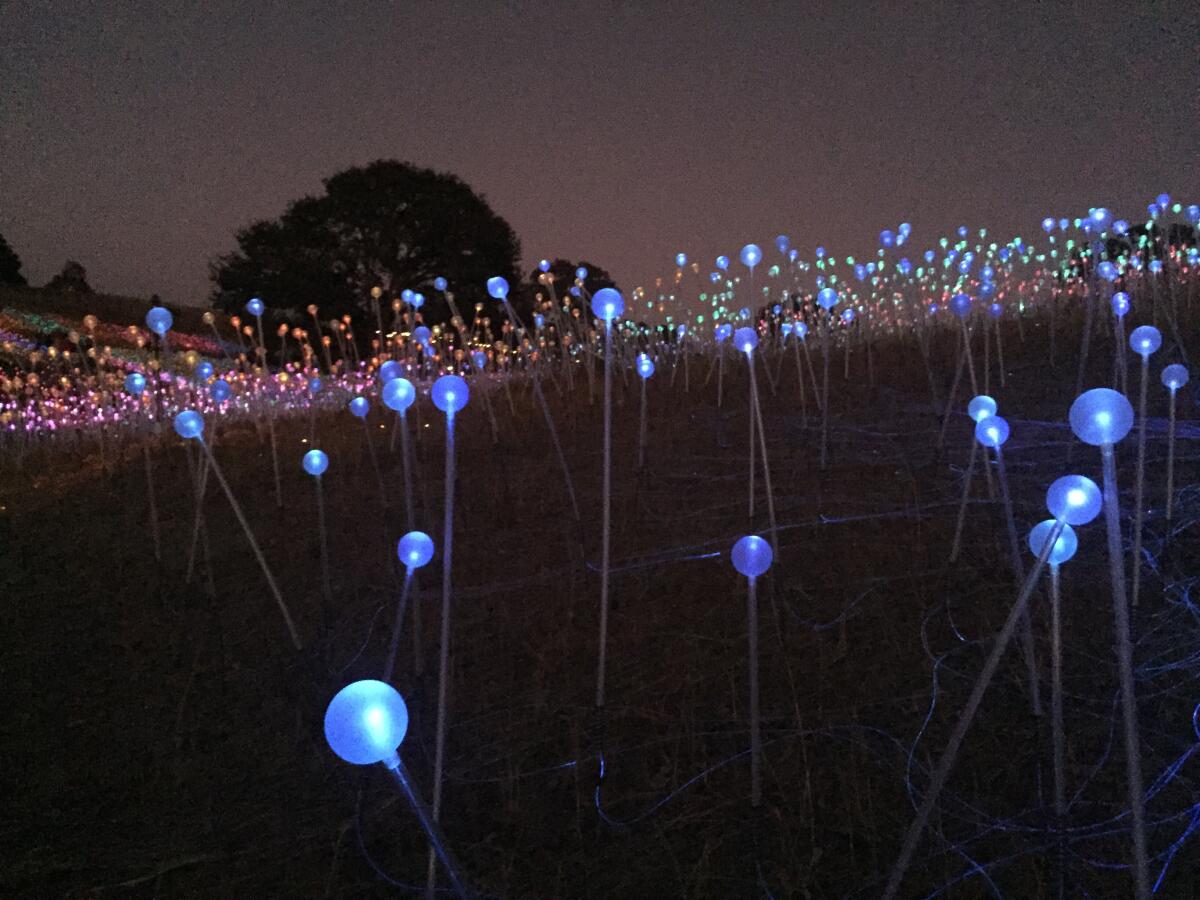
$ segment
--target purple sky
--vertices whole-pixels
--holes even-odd
[[[319,190],[321,178],[349,165],[392,157],[458,173],[512,224],[522,242],[526,268],[543,256],[586,257],[609,269],[626,291],[671,271],[679,249],[710,270],[713,257],[785,232],[806,256],[817,242],[844,254],[872,249],[877,231],[908,219],[919,250],[956,224],[987,225],[998,236],[1033,235],[1043,214],[1076,215],[1098,204],[1134,219],[1164,189],[1184,202],[1200,200],[1200,3],[546,3],[150,3],[18,2],[0,2],[0,230],[22,257],[31,283],[42,284],[70,257],[83,262],[96,289],[198,303],[208,297],[207,260],[232,248],[236,228],[280,213],[289,200]]]

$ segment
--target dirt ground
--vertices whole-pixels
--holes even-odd
[[[444,830],[476,891],[496,897],[878,897],[935,760],[1016,593],[1002,508],[976,473],[960,561],[948,564],[970,435],[968,419],[955,415],[939,452],[941,417],[914,346],[876,347],[872,386],[863,353],[831,357],[829,468],[818,468],[820,422],[810,384],[803,413],[792,356],[767,359],[776,387],[758,370],[778,524],[779,560],[759,587],[765,767],[763,807],[749,807],[746,598],[727,551],[741,534],[768,529],[761,478],[753,521],[747,519],[748,384],[744,362],[726,366],[722,408],[700,356],[691,363],[689,391],[663,366],[650,382],[647,467],[637,472],[638,388],[615,378],[612,606],[606,712],[594,710],[600,560],[601,406],[584,379],[545,387],[579,500],[577,523],[543,418],[525,382],[491,392],[500,438],[494,445],[479,391],[460,416]],[[33,455],[22,470],[0,466],[0,676],[7,708],[0,722],[0,893],[5,897],[378,897],[424,882],[425,841],[415,820],[380,767],[354,768],[334,758],[321,735],[323,708],[340,686],[381,671],[399,585],[393,546],[405,529],[401,457],[388,449],[390,423],[376,409],[370,423],[388,492],[383,509],[360,424],[346,412],[318,417],[316,442],[332,459],[324,484],[334,609],[324,630],[315,482],[300,470],[307,421],[280,426],[283,508],[275,507],[269,447],[250,425],[217,428],[216,453],[308,642],[298,654],[227,500],[210,478],[195,577],[185,579],[194,512],[185,446],[165,437],[153,452],[164,558],[155,563],[140,448],[105,476],[94,454]],[[1196,432],[1178,442],[1174,530],[1163,521],[1166,393],[1156,380],[1165,358],[1152,366],[1146,569],[1134,626],[1152,866],[1161,897],[1198,896],[1196,706],[1200,629],[1189,592],[1200,570]],[[1059,855],[1052,810],[1049,722],[1031,716],[1024,667],[1015,648],[1005,658],[905,883],[904,897],[1056,897]],[[1079,528],[1080,554],[1062,569],[1068,781],[1067,896],[1130,896],[1124,772],[1103,520]],[[1057,368],[1047,365],[1046,321],[1005,328],[1006,386],[988,385],[1013,428],[1005,452],[1022,552],[1052,480],[1073,471],[1101,480],[1099,452],[1073,441],[1067,425],[1079,329],[1060,319]],[[427,796],[432,770],[441,557],[418,574],[420,673],[407,621],[396,680],[413,718],[401,753]],[[444,418],[422,397],[414,415],[417,525],[442,546]],[[954,333],[943,332],[932,352],[943,402],[953,373]],[[1047,598],[1039,589],[1033,615],[1044,690],[1049,670]],[[1118,447],[1123,514],[1132,511],[1134,437]],[[1096,340],[1087,387],[1110,383],[1112,344]],[[1181,426],[1192,429],[1196,411],[1190,387],[1180,398]],[[599,752],[606,766],[596,805]]]

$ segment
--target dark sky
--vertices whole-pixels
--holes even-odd
[[[626,290],[670,271],[678,249],[711,268],[713,256],[787,232],[806,255],[818,241],[844,253],[870,249],[879,230],[909,219],[919,249],[959,222],[1031,236],[1044,213],[1072,215],[1101,204],[1134,218],[1164,189],[1185,202],[1200,200],[1200,2],[1065,3],[510,3],[18,2],[0,1],[0,230],[23,258],[31,283],[45,282],[69,256],[84,263],[96,289],[201,303],[208,294],[207,259],[232,247],[235,228],[275,214],[338,169],[388,156],[455,172],[486,196],[522,239],[526,267],[542,256],[587,257],[609,269]]]

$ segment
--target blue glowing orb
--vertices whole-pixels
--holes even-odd
[[[895,246],[896,242],[896,236],[894,232],[888,229],[884,229],[879,236],[879,240],[882,247],[887,248],[891,248]]]
[[[265,308],[263,302],[260,298],[255,297],[252,298],[246,303],[245,308],[248,313],[257,317],[262,315]]]
[[[425,298],[423,294],[418,292],[413,294],[410,300],[410,304],[415,309],[421,309],[425,303]]]
[[[173,422],[174,429],[179,436],[185,439],[199,439],[204,432],[204,420],[200,413],[194,410],[184,410],[176,415]]]
[[[302,460],[302,465],[305,471],[310,475],[318,477],[324,474],[328,467],[329,463],[328,456],[322,451],[318,449],[313,449],[305,453]]]
[[[210,387],[210,395],[214,401],[219,403],[227,401],[230,398],[232,391],[230,384],[223,379],[217,379]]]
[[[173,324],[173,317],[169,310],[163,307],[153,307],[146,314],[145,321],[147,328],[152,332],[160,336],[165,335],[171,328]]]
[[[1172,364],[1165,367],[1161,375],[1161,380],[1163,385],[1173,392],[1186,385],[1189,380],[1189,373],[1187,368],[1180,364]]]
[[[624,309],[624,303],[622,295],[615,288],[607,287],[599,290],[593,295],[591,306],[593,314],[598,318],[608,323],[622,314]]]
[[[970,312],[972,304],[972,299],[968,294],[960,292],[954,295],[951,300],[950,306],[955,315],[961,318],[965,318]]]
[[[749,578],[755,578],[763,574],[770,568],[773,558],[773,553],[769,542],[756,535],[748,535],[739,539],[732,548],[731,556],[734,568],[741,574]]]
[[[435,549],[433,539],[427,534],[420,531],[411,531],[402,536],[398,541],[397,550],[398,559],[407,569],[411,570],[423,567],[432,559]]]
[[[715,263],[718,269],[724,271],[728,269],[730,261],[727,256],[721,255],[716,258]]]
[[[636,366],[638,375],[643,379],[648,379],[655,373],[655,365],[652,359],[646,353],[640,353],[637,358]]]
[[[442,292],[446,291],[448,284],[447,280],[443,277],[439,276],[434,278],[433,283],[434,289]]]
[[[385,405],[396,412],[403,413],[412,405],[416,397],[415,387],[407,378],[398,377],[386,382],[382,392],[382,398]]]
[[[450,417],[465,407],[469,399],[469,388],[467,383],[462,377],[455,375],[442,375],[434,384],[432,391],[432,399],[436,407]]]
[[[1133,425],[1134,417],[1132,406],[1122,393],[1106,388],[1097,388],[1085,392],[1076,399],[1070,408],[1069,419],[1073,431],[1080,440],[1091,445],[1100,446],[1117,443],[1126,436]]]
[[[1143,325],[1133,330],[1130,335],[1129,340],[1130,347],[1138,354],[1145,358],[1157,351],[1162,344],[1162,336],[1158,329],[1149,325]]]
[[[832,287],[825,287],[818,292],[817,299],[817,304],[827,311],[837,304],[838,298],[837,292]]]
[[[538,267],[541,272],[546,273],[550,271],[551,265],[550,261],[547,259],[541,259],[538,264]]]
[[[579,281],[586,281],[589,274],[587,267],[580,266],[575,271],[575,278]]]
[[[1088,524],[1099,515],[1102,505],[1102,495],[1098,486],[1089,478],[1079,475],[1066,475],[1053,482],[1047,491],[1046,502],[1048,511],[1054,516],[1073,526]]]
[[[747,327],[741,327],[733,334],[733,342],[735,347],[740,351],[749,354],[757,347],[759,340],[757,332],[753,328]]]
[[[399,363],[393,360],[387,360],[381,365],[378,373],[381,383],[385,384],[403,375],[403,368]]]
[[[740,252],[740,258],[743,264],[752,269],[761,261],[762,257],[761,249],[755,244],[751,243],[744,246]]]
[[[996,415],[997,409],[997,403],[993,398],[987,395],[978,395],[969,402],[967,407],[968,415],[977,423],[988,417]]]
[[[507,296],[509,292],[509,284],[506,279],[500,276],[493,276],[487,280],[486,284],[489,295],[495,299],[500,300],[504,300]]]
[[[361,680],[348,685],[336,694],[327,707],[324,720],[325,737],[332,751],[344,761],[357,765],[367,765],[387,760],[395,755],[406,734],[408,725],[408,712],[403,698],[392,686],[378,680]]]
[[[1069,524],[1065,524],[1047,558],[1049,565],[1056,566],[1070,560],[1076,553],[1078,545],[1078,539],[1073,529]],[[1048,519],[1037,524],[1030,532],[1028,539],[1030,550],[1036,557],[1040,558],[1050,534],[1056,523],[1055,519]]]
[[[215,368],[211,362],[204,360],[197,364],[195,371],[197,378],[201,381],[207,381],[212,378],[215,372]]]
[[[131,372],[124,378],[124,387],[127,392],[131,394],[138,395],[145,391],[147,382],[144,376],[137,372]]]
[[[1111,300],[1113,312],[1118,318],[1122,317],[1128,313],[1131,305],[1129,295],[1123,291],[1119,291],[1114,293]]]
[[[364,418],[368,415],[370,407],[370,403],[367,398],[360,396],[355,396],[348,404],[351,414],[359,418]]]
[[[995,448],[1000,447],[1007,441],[1010,431],[1009,425],[1005,419],[997,415],[991,415],[977,422],[975,429],[975,437],[984,447]]]
[[[682,268],[687,265],[687,255],[681,252],[676,254],[675,258],[675,262],[677,267]]]

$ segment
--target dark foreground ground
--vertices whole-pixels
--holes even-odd
[[[1015,593],[1001,509],[977,477],[960,563],[947,565],[969,434],[966,418],[951,421],[946,453],[938,454],[939,419],[915,348],[879,350],[872,389],[861,354],[831,365],[831,466],[817,468],[819,424],[810,392],[804,422],[791,357],[784,358],[776,397],[761,379],[782,557],[760,589],[765,768],[762,810],[749,809],[745,594],[727,550],[746,531],[746,367],[728,368],[724,409],[695,361],[688,394],[662,370],[651,383],[648,467],[636,472],[637,392],[617,379],[609,708],[602,719],[592,709],[597,645],[601,417],[581,376],[573,398],[547,388],[579,495],[583,527],[576,526],[544,423],[525,386],[492,395],[501,435],[495,447],[479,396],[461,417],[445,831],[479,891],[502,897],[878,897],[917,797]],[[333,459],[325,484],[335,607],[332,634],[323,640],[314,483],[299,468],[305,422],[283,428],[284,509],[275,509],[266,447],[248,426],[221,432],[217,452],[311,645],[297,655],[227,503],[211,483],[205,507],[211,566],[184,580],[193,509],[183,448],[172,440],[155,453],[165,558],[154,564],[139,452],[107,479],[92,459],[35,460],[0,475],[0,685],[0,895],[7,897],[361,897],[400,894],[367,860],[399,882],[424,883],[424,843],[414,820],[378,767],[358,771],[331,756],[320,731],[325,702],[347,681],[380,674],[397,586],[389,549],[404,529],[400,460],[375,428],[391,502],[383,513],[358,422],[345,413],[319,419],[317,442]],[[1150,423],[1148,549],[1153,556],[1134,621],[1151,836],[1154,878],[1170,859],[1160,896],[1199,896],[1200,835],[1189,838],[1200,770],[1192,719],[1200,670],[1200,628],[1188,594],[1200,569],[1196,440],[1180,440],[1174,538],[1163,523],[1165,423]],[[1031,717],[1021,660],[1014,649],[990,692],[905,886],[904,895],[1055,897],[1058,855],[1051,827],[1049,724]],[[1067,896],[1128,897],[1126,806],[1102,523],[1080,528],[1080,555],[1063,569],[1070,821]],[[1004,331],[1008,386],[989,385],[1014,429],[1006,454],[1022,545],[1052,479],[1075,470],[1100,480],[1098,452],[1072,442],[1066,427],[1078,330],[1059,321],[1059,368],[1047,367],[1045,324]],[[428,794],[433,746],[440,563],[420,574],[422,675],[406,631],[397,681],[413,716],[403,755]],[[442,420],[426,407],[419,422],[417,524],[442,544]],[[1111,343],[1093,343],[1091,386],[1110,383]],[[1044,676],[1048,671],[1046,598],[1038,592],[1034,621]],[[1119,449],[1125,513],[1131,509],[1133,438]],[[934,348],[943,398],[953,371],[949,335]],[[1153,365],[1152,415],[1165,416],[1162,358]],[[593,798],[601,744],[608,760],[599,816]],[[1190,389],[1180,398],[1182,419],[1195,419]],[[764,494],[753,528],[766,532]]]

